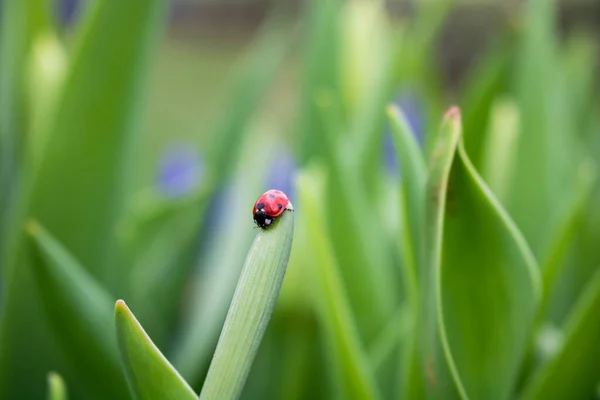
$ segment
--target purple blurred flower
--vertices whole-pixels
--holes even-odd
[[[287,147],[281,147],[276,150],[276,154],[269,168],[269,173],[267,179],[268,189],[275,189],[280,190],[287,194],[293,204],[294,192],[294,178],[297,165],[293,156]]]
[[[57,2],[58,12],[58,18],[60,22],[63,26],[68,26],[75,21],[78,12],[81,5],[81,0],[60,0]]]
[[[388,173],[393,176],[397,176],[399,169],[399,165],[396,152],[395,145],[392,139],[390,130],[387,126],[384,133],[383,149],[384,157],[383,156],[385,166]]]
[[[418,94],[414,91],[404,91],[397,96],[395,102],[400,108],[404,114],[418,142],[422,145],[424,126],[423,109],[423,105]]]
[[[416,92],[411,90],[403,90],[395,97],[394,104],[400,108],[405,116],[412,131],[415,135],[418,143],[422,146],[424,122],[423,119],[422,104]],[[389,127],[386,127],[384,134],[383,149],[384,163],[389,174],[393,176],[398,176],[399,172],[399,165],[396,152]]]
[[[171,196],[182,196],[189,193],[197,188],[203,176],[203,169],[202,160],[199,154],[191,143],[176,143],[167,148],[162,155],[159,165],[158,178],[158,182],[161,192],[166,195]]]

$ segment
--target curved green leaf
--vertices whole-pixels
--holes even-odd
[[[564,340],[561,348],[554,358],[542,367],[534,376],[524,390],[522,399],[526,400],[564,398],[580,399],[593,398],[597,395],[597,389],[600,378],[600,326],[598,319],[600,312],[600,270],[599,268],[594,277],[588,284],[570,315],[566,324]]]
[[[428,253],[430,257],[423,295],[426,303],[424,324],[423,363],[428,390],[433,398],[505,399],[511,397],[535,317],[536,307],[540,293],[540,279],[535,260],[522,236],[475,170],[467,156],[461,139],[460,111],[454,107],[447,114],[431,162],[427,200]]]
[[[197,399],[197,395],[184,380],[153,343],[123,300],[117,300],[115,307],[115,320],[118,343],[122,362],[133,398],[143,400],[174,400]]]
[[[41,226],[32,220],[27,227],[35,259],[32,263],[38,290],[49,321],[68,361],[77,377],[89,391],[99,397],[119,399],[128,397],[126,384],[121,373],[112,323],[112,301],[110,297],[64,247]]]
[[[66,386],[62,378],[58,373],[54,372],[50,372],[47,379],[48,381],[48,393],[47,400],[66,400],[68,399]]]
[[[311,245],[313,260],[313,280],[317,283],[314,306],[320,315],[325,334],[325,342],[331,350],[334,368],[340,382],[339,389],[345,392],[346,398],[363,399],[374,399],[378,397],[374,378],[368,364],[368,359],[362,346],[353,317],[352,312],[337,265],[330,241],[326,233],[326,227],[322,225],[325,218],[319,199],[324,195],[323,183],[318,176],[311,175],[304,173],[298,177],[298,184],[300,200],[303,207],[304,224],[306,228],[307,240]]]
[[[218,399],[235,399],[240,395],[275,305],[288,263],[291,250],[294,227],[294,216],[292,211],[286,211],[276,220],[276,224],[258,233],[248,254],[214,355],[200,397],[207,400]]]

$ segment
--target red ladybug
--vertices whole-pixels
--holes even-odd
[[[262,194],[257,200],[253,208],[253,218],[258,227],[265,229],[271,225],[275,220],[278,217],[286,210],[293,210],[291,203],[284,192],[277,190],[269,190]]]

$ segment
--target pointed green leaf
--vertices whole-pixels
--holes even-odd
[[[558,353],[536,373],[524,390],[522,399],[526,400],[547,399],[578,399],[595,398],[598,393],[598,384],[600,378],[600,324],[597,319],[600,314],[600,270],[599,268],[594,277],[588,284],[571,313],[565,326],[564,341]]]
[[[58,373],[54,372],[50,372],[48,375],[48,393],[47,400],[68,400],[67,389],[64,382],[62,378]]]
[[[483,141],[482,153],[483,157],[480,163],[482,176],[498,199],[504,204],[507,200],[507,196],[509,191],[509,186],[514,174],[516,146],[518,142],[519,126],[519,110],[514,102],[508,99],[502,98],[492,103],[490,114],[489,131]]]
[[[292,245],[294,226],[294,213],[286,210],[269,228],[258,233],[250,249],[239,280],[200,397],[207,400],[218,399],[235,399],[240,395],[275,305],[288,263]]]
[[[49,321],[68,361],[79,380],[94,394],[117,399],[127,397],[127,387],[120,370],[118,355],[112,323],[112,303],[111,296],[107,294],[67,250],[41,226],[32,220],[28,226],[32,250],[36,258],[33,262],[34,274],[39,292]]]
[[[198,262],[202,269],[190,285],[192,291],[190,302],[195,305],[184,316],[184,324],[181,340],[176,343],[174,353],[174,364],[185,378],[193,384],[200,378],[209,362],[229,307],[248,249],[255,235],[252,228],[254,224],[247,208],[247,199],[253,197],[262,187],[266,169],[272,159],[259,150],[265,148],[263,144],[246,143],[244,147],[245,157],[238,167],[232,184],[224,194],[222,208],[229,211],[222,216],[220,224],[206,240],[205,249]]]
[[[144,191],[145,196],[138,196],[132,203],[131,212],[121,223],[119,233],[120,245],[122,249],[120,263],[123,276],[129,276],[130,282],[126,292],[129,304],[136,309],[136,315],[159,348],[165,344],[178,316],[178,309],[180,304],[182,288],[189,270],[194,264],[193,260],[197,253],[197,244],[198,232],[201,228],[202,216],[208,199],[205,192],[196,192],[189,196],[157,202],[150,199],[157,199]]]
[[[460,111],[453,107],[447,114],[431,160],[427,197],[427,252],[430,256],[423,293],[424,308],[423,355],[422,363],[428,391],[433,398],[506,399],[512,397],[520,365],[532,328],[540,291],[539,273],[534,259],[521,234],[475,170],[467,156],[461,138]]]
[[[319,199],[324,195],[323,181],[313,175],[304,172],[298,179],[300,201],[303,206],[304,223],[306,227],[307,240],[311,245],[313,261],[313,280],[317,283],[315,297],[315,307],[320,315],[325,334],[325,341],[331,350],[334,367],[340,383],[337,387],[345,392],[346,397],[360,399],[374,399],[378,397],[374,379],[368,363],[368,359],[362,347],[353,317],[352,312],[337,265],[329,238],[323,225],[325,219]]]
[[[197,395],[189,386],[154,344],[126,305],[124,301],[118,300],[115,306],[115,320],[118,343],[123,367],[125,371],[131,392],[134,398],[142,400],[174,400],[197,399]]]
[[[427,172],[422,152],[417,142],[416,137],[401,110],[390,106],[387,111],[401,172],[401,216],[402,226],[400,247],[401,251],[403,274],[406,291],[410,304],[410,323],[404,343],[402,366],[402,391],[404,397],[411,398],[420,396],[414,391],[419,391],[422,386],[419,376],[417,351],[416,344],[417,336],[415,332],[419,313],[418,294],[418,271],[423,258],[424,201]]]
[[[416,278],[417,270],[421,256],[424,211],[423,206],[424,194],[427,172],[421,149],[416,140],[415,134],[411,129],[403,113],[398,108],[390,107],[388,111],[388,116],[401,170],[401,175],[403,198],[402,220],[405,225],[403,232],[403,254],[405,267],[409,268],[412,284],[416,286]]]

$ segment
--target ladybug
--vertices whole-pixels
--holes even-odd
[[[293,211],[293,208],[286,194],[281,191],[272,189],[267,191],[260,196],[255,203],[253,209],[253,217],[257,226],[263,229],[268,228],[285,210],[289,210]]]

